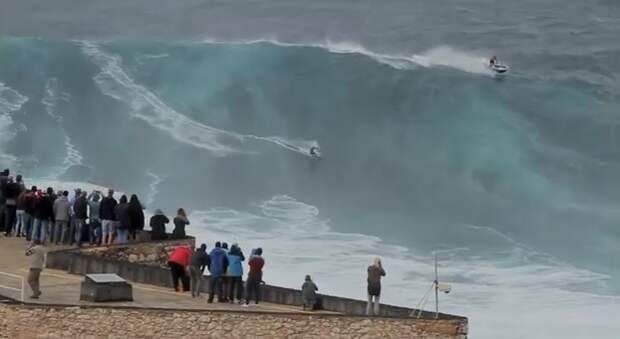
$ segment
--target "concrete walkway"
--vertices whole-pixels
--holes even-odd
[[[207,295],[192,299],[190,292],[182,293],[161,287],[130,282],[133,287],[134,302],[122,302],[100,303],[87,302],[79,300],[80,292],[80,284],[84,277],[67,273],[63,271],[48,269],[44,269],[41,275],[41,288],[42,294],[38,300],[30,299],[31,291],[26,282],[25,297],[25,302],[38,304],[83,305],[136,307],[171,309],[198,310],[242,311],[261,312],[292,313],[309,313],[301,311],[300,307],[263,303],[259,305],[252,305],[246,308],[239,305],[226,303],[219,303],[207,304],[206,299]],[[0,272],[26,278],[29,269],[30,257],[24,256],[27,245],[24,238],[7,238],[0,234]],[[6,286],[19,289],[21,285],[19,279],[0,274],[0,286]],[[2,295],[16,299],[20,299],[20,292],[0,287],[0,300]],[[64,249],[68,247],[50,246],[48,250]]]

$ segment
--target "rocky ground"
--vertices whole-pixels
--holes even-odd
[[[421,339],[458,338],[450,325],[444,322],[388,319],[367,319],[361,318],[305,315],[279,315],[248,313],[183,312],[100,308],[81,309],[77,307],[59,308],[0,304],[0,338],[186,338],[268,338],[272,339],[287,338],[417,338]]]
[[[167,267],[168,258],[171,252],[178,246],[189,246],[193,245],[193,240],[168,240],[155,243],[149,243],[135,244],[131,246],[124,247],[120,246],[114,247],[105,247],[87,248],[82,250],[83,254],[96,256],[112,260],[128,261],[133,263],[137,263],[156,266]]]

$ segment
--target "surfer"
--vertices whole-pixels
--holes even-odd
[[[314,157],[319,158],[320,158],[320,151],[318,146],[312,146],[309,151],[309,154]]]
[[[493,56],[490,60],[489,62],[490,66],[495,66],[497,63],[497,57],[495,56]]]

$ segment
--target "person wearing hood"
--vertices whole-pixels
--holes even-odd
[[[171,270],[171,274],[172,276],[174,289],[178,292],[190,290],[188,272],[189,274],[189,268],[190,262],[193,252],[191,248],[183,246],[179,246],[173,250],[168,259],[168,264]],[[178,283],[180,278],[182,285],[182,291],[180,288]]]
[[[316,291],[318,291],[318,288],[311,278],[310,275],[306,275],[305,280],[301,287],[303,306],[304,312],[306,309],[313,310],[317,302],[317,296]]]
[[[142,231],[144,228],[145,219],[143,211],[143,207],[138,198],[137,195],[133,194],[130,199],[129,204],[128,212],[129,212],[131,222],[129,228],[129,233],[132,240],[136,240],[136,235],[138,231]]]
[[[239,303],[242,298],[243,292],[243,285],[242,281],[243,271],[243,265],[242,263],[245,259],[244,255],[237,243],[233,243],[230,250],[228,254],[228,259],[229,263],[228,270],[228,275],[230,282],[228,299],[232,303]]]
[[[116,228],[117,235],[116,244],[127,244],[128,240],[129,229],[132,221],[129,211],[129,207],[126,196],[122,195],[119,201],[118,205],[116,205],[114,210],[115,214],[115,218],[117,221],[117,230]]]
[[[209,269],[210,273],[209,286],[210,284],[210,292],[208,300],[208,303],[212,303],[216,293],[218,296],[218,302],[223,302],[225,299],[222,292],[222,277],[225,273],[227,269],[228,265],[228,260],[226,252],[221,248],[221,243],[216,241],[215,247],[209,255],[211,262]]]
[[[87,199],[88,200],[89,214],[89,222],[88,226],[89,230],[89,241],[90,245],[100,245],[102,236],[101,230],[100,209],[100,205],[101,195],[99,191],[93,190],[89,195]]]
[[[114,198],[114,190],[110,189],[108,191],[108,195],[102,199],[99,209],[99,216],[102,221],[102,245],[111,245],[113,241],[116,228],[116,222],[115,209],[117,202]]]
[[[167,239],[166,230],[165,231],[166,226],[170,221],[168,217],[165,215],[161,209],[156,209],[153,215],[150,220],[150,226],[152,230],[151,233],[151,240],[163,240]]]
[[[380,257],[376,257],[373,261],[373,264],[367,268],[368,274],[367,283],[368,301],[366,310],[366,314],[369,316],[374,314],[375,316],[379,315],[379,309],[381,289],[381,277],[386,275],[385,271],[382,266]]]
[[[55,220],[55,224],[54,228],[53,233],[50,237],[50,241],[58,244],[59,242],[66,243],[68,242],[69,230],[69,223],[71,212],[71,208],[70,203],[68,199],[69,191],[64,191],[60,197],[56,199],[53,205],[54,214]]]
[[[175,227],[172,234],[174,239],[182,239],[186,237],[185,228],[186,226],[190,224],[189,220],[184,209],[183,208],[179,208],[177,212],[177,215],[173,220]]]
[[[190,282],[192,297],[196,298],[200,296],[201,285],[202,281],[202,277],[206,268],[210,266],[210,257],[206,252],[207,244],[202,244],[192,255],[190,262]]]

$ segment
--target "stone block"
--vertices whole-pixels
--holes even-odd
[[[122,278],[115,274],[87,274],[85,279],[81,284],[81,289],[80,300],[95,302],[120,301],[133,301],[132,290],[132,286]]]

